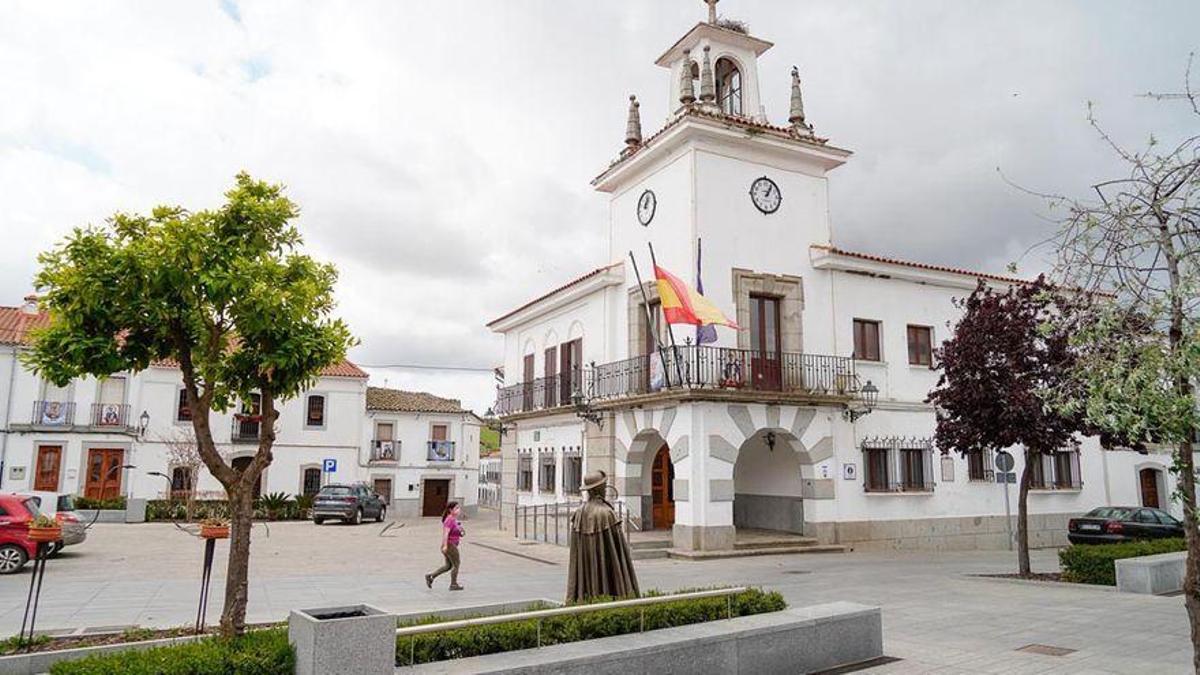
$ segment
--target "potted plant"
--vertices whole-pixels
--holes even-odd
[[[28,525],[30,539],[38,543],[45,543],[54,542],[62,539],[62,528],[60,523],[55,519],[45,515],[37,515]]]
[[[228,522],[218,518],[210,517],[201,521],[200,537],[207,539],[224,539],[229,537],[230,530]]]

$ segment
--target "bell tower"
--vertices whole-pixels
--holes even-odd
[[[694,105],[704,110],[765,122],[766,116],[760,101],[757,59],[774,44],[749,35],[747,26],[739,21],[716,18],[716,0],[705,0],[709,8],[708,22],[698,23],[655,61],[656,65],[668,69],[672,74],[667,108],[669,119],[685,108]]]

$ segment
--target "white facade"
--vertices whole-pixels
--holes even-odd
[[[85,377],[62,389],[50,385],[20,364],[24,336],[19,335],[0,350],[0,411],[2,415],[0,492],[40,490],[107,498],[119,496],[152,499],[167,497],[176,468],[172,463],[169,440],[190,437],[192,425],[181,401],[182,375],[176,367],[154,365],[142,372],[118,374],[104,381]],[[396,517],[421,516],[420,502],[427,482],[446,480],[447,498],[459,500],[469,512],[475,508],[480,421],[456,402],[420,394],[422,399],[440,402],[443,412],[368,409],[367,374],[348,362],[327,369],[311,389],[279,406],[272,464],[263,472],[259,493],[309,494],[327,483],[365,482],[390,499],[390,513]],[[257,421],[235,418],[240,408],[210,417],[215,442],[228,462],[248,461],[257,451]],[[378,460],[374,435],[381,421],[391,424],[397,459]],[[199,499],[224,499],[224,489],[203,467],[193,482]],[[445,442],[430,452],[434,424],[443,425]],[[19,318],[13,313],[34,311],[28,308],[0,308],[7,319]],[[374,390],[409,396],[409,392]]]
[[[568,488],[539,489],[537,467],[544,452],[558,459],[582,443],[585,469],[605,469],[642,527],[672,525],[677,548],[720,548],[731,545],[736,527],[782,529],[858,546],[955,548],[1004,547],[1004,488],[995,482],[991,457],[976,465],[973,480],[967,458],[932,447],[935,416],[924,400],[938,377],[920,355],[923,334],[935,348],[960,315],[952,300],[967,296],[980,279],[1002,287],[1020,280],[839,250],[833,244],[828,197],[828,175],[852,154],[812,135],[806,126],[771,127],[760,114],[756,60],[771,44],[701,23],[662,56],[658,64],[670,68],[671,112],[664,129],[634,143],[592,183],[610,199],[608,264],[488,324],[505,337],[504,371],[508,380],[498,405],[509,428],[504,445],[505,504],[541,504],[574,497]],[[1155,498],[1165,507],[1174,488],[1168,453],[1102,452],[1094,439],[1083,439],[1079,455],[1046,460],[1045,486],[1029,496],[1034,545],[1064,542],[1067,517],[1104,504],[1136,505]],[[628,254],[635,253],[643,282],[653,280],[647,245],[653,245],[658,264],[694,285],[701,243],[704,295],[744,329],[719,328],[716,344],[693,348],[694,327],[674,326],[674,342],[683,348],[678,378],[688,386],[662,388],[638,383],[649,363],[642,297]],[[685,48],[695,60],[707,45],[711,62],[728,55],[742,68],[743,115],[730,115],[708,102],[678,103]],[[563,383],[563,361],[545,353],[581,339],[580,373]],[[878,331],[878,353],[855,353],[855,319],[870,322]],[[853,419],[846,411],[860,407],[854,390],[869,381],[880,391],[873,413]],[[566,406],[568,390],[578,390],[603,424],[585,423]],[[780,195],[777,205],[756,204],[750,188],[768,178]],[[522,474],[522,458],[532,456],[533,485]],[[651,219],[639,205],[649,191],[655,200]]]

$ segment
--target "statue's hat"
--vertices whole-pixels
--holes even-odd
[[[607,483],[608,478],[606,473],[601,470],[597,470],[588,473],[583,478],[580,489],[585,491],[602,486]]]

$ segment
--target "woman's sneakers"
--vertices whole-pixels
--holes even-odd
[[[460,585],[456,584],[452,584],[449,588],[450,591],[459,591],[464,590],[464,587]]]
[[[432,587],[433,580],[434,580],[432,575],[428,574],[426,574],[424,578],[426,583],[427,587],[431,589]]]

